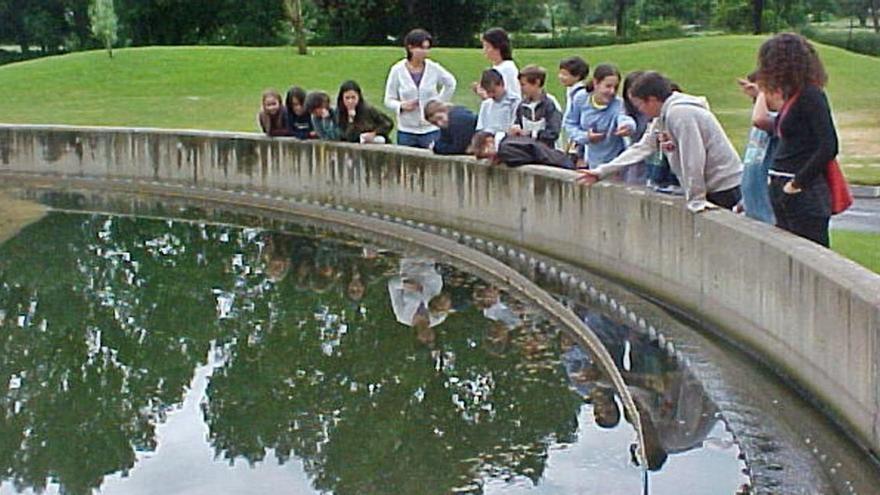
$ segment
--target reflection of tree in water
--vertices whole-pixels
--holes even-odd
[[[181,401],[198,363],[203,361],[211,341],[218,338],[214,297],[208,288],[229,279],[220,260],[229,259],[239,246],[218,241],[220,229],[142,220],[52,214],[0,247],[0,306],[5,316],[0,327],[0,384],[11,384],[9,392],[0,397],[0,477],[11,479],[18,488],[44,489],[50,479],[60,484],[64,493],[87,493],[101,485],[104,475],[133,468],[136,450],[155,449],[154,427],[169,408]]]
[[[288,249],[294,258],[292,274],[278,284],[271,326],[257,339],[238,334],[225,365],[213,373],[204,410],[216,450],[231,461],[240,456],[252,463],[262,461],[271,448],[281,463],[293,456],[301,458],[317,489],[337,493],[438,493],[466,485],[479,492],[479,481],[488,476],[507,478],[522,475],[537,481],[543,473],[549,443],[573,439],[580,400],[569,391],[565,375],[558,363],[549,362],[553,346],[541,346],[530,353],[491,354],[481,343],[491,324],[475,306],[463,307],[438,327],[433,349],[418,342],[414,330],[395,322],[383,276],[378,283],[368,282],[358,305],[350,299],[346,273],[393,274],[399,261],[386,255],[365,260],[360,249],[292,238]],[[328,284],[324,258],[332,258],[340,280]],[[522,330],[514,340],[525,345],[537,340]],[[470,286],[449,289],[469,294]]]
[[[466,486],[477,492],[483,479],[524,476],[537,481],[544,473],[548,444],[574,441],[581,398],[570,390],[564,367],[559,365],[558,341],[536,317],[496,290],[451,267],[437,264],[453,314],[431,329],[436,335],[420,344],[413,329],[395,322],[386,282],[401,266],[396,256],[318,236],[293,236],[156,221],[52,214],[0,248],[0,386],[10,385],[0,397],[0,479],[11,479],[18,488],[44,489],[51,479],[66,493],[85,493],[100,486],[105,475],[133,468],[137,451],[156,448],[154,428],[182,398],[196,369],[216,341],[224,363],[212,376],[204,411],[214,448],[227,459],[263,460],[271,449],[280,461],[301,457],[317,489],[339,493],[435,493]],[[624,339],[630,338],[632,360],[625,374],[647,414],[657,443],[668,453],[692,449],[705,437],[705,416],[712,413],[693,378],[672,373],[665,362],[632,338],[610,333],[602,338],[616,357]],[[573,389],[589,389],[602,378],[589,374]]]

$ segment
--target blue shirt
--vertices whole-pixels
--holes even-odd
[[[583,92],[578,92],[574,98],[571,109],[564,123],[564,127],[570,139],[587,147],[587,158],[590,168],[594,168],[611,161],[623,152],[626,147],[623,138],[614,135],[618,128],[628,125],[635,133],[636,123],[626,112],[622,99],[618,97],[611,101],[607,106],[599,107],[594,105],[591,93]],[[588,133],[591,129],[595,133],[605,134],[605,138],[601,141],[594,143],[590,143]]]

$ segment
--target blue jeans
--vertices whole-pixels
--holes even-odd
[[[747,217],[773,225],[776,223],[773,207],[770,198],[768,184],[768,172],[774,158],[777,140],[763,131],[753,128],[749,137],[749,141],[743,161],[744,167],[742,183],[743,204]]]
[[[438,139],[440,135],[440,130],[435,131],[423,134],[416,134],[402,131],[398,131],[397,136],[397,145],[404,146],[428,149],[432,143]]]
[[[664,156],[661,160],[649,162],[647,165],[648,169],[647,175],[655,187],[679,186],[680,184],[678,179],[672,172],[667,160]]]

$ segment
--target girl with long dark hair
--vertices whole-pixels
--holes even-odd
[[[498,71],[503,77],[505,86],[509,94],[521,99],[521,88],[519,80],[519,69],[513,60],[512,49],[512,45],[508,34],[503,28],[492,28],[483,33],[481,39],[484,56],[493,64],[492,68]],[[479,86],[475,86],[475,89],[481,98],[486,99],[486,95],[479,91]]]
[[[312,139],[317,137],[312,124],[311,116],[307,111],[305,105],[307,94],[301,87],[294,86],[286,93],[285,103],[285,107],[287,115],[288,127],[290,135],[299,139]]]
[[[336,110],[338,127],[341,140],[349,142],[371,143],[382,144],[389,142],[389,135],[394,126],[393,122],[388,116],[366,103],[363,97],[361,88],[356,82],[351,80],[343,83],[339,90]]]

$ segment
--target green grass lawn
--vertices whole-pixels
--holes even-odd
[[[880,156],[868,156],[864,157],[852,157],[842,160],[845,164],[845,172],[849,181],[855,184],[874,185],[880,185]],[[877,144],[880,145],[880,139]]]
[[[838,230],[831,230],[831,245],[833,250],[875,272],[880,273],[880,234],[874,233],[868,233]]]
[[[261,90],[271,86],[283,91],[292,84],[334,93],[342,81],[351,77],[362,84],[367,99],[380,107],[388,67],[402,56],[402,49],[383,47],[312,48],[308,56],[299,56],[288,48],[182,47],[157,47],[117,50],[112,61],[101,51],[74,53],[0,67],[0,84],[5,96],[0,101],[0,121],[12,123],[50,123],[187,128],[254,131]],[[584,49],[516,50],[516,60],[520,66],[535,62],[551,71],[548,89],[562,101],[564,92],[554,76],[559,59],[577,53],[594,65],[604,62],[614,62],[625,72],[636,69],[658,69],[669,75],[691,93],[706,96],[736,145],[743,146],[749,124],[750,102],[740,94],[735,81],[755,67],[756,51],[763,38],[748,36],[716,36]],[[821,46],[821,53],[831,77],[828,89],[844,141],[843,165],[853,181],[880,184],[880,143],[876,138],[880,117],[880,59],[854,54],[837,48]],[[452,71],[460,83],[454,100],[475,109],[479,102],[468,88],[488,64],[478,49],[437,49],[432,57]],[[878,245],[877,237],[835,232],[835,249],[880,272],[877,259],[869,247]],[[852,168],[847,168],[846,155],[852,155]]]
[[[260,91],[271,86],[282,91],[293,84],[334,93],[342,81],[351,77],[362,84],[368,100],[380,105],[388,67],[402,56],[402,50],[391,47],[314,47],[308,56],[297,56],[291,48],[177,47],[153,47],[117,50],[112,61],[102,51],[74,53],[0,67],[0,83],[5,95],[0,101],[0,121],[19,123],[54,123],[240,130],[254,130],[254,115],[258,108]],[[615,62],[624,72],[636,69],[656,69],[665,72],[691,93],[706,96],[736,145],[743,146],[749,124],[750,102],[740,94],[734,81],[755,67],[756,51],[763,38],[748,36],[723,36],[582,49],[516,50],[516,60],[520,66],[534,62],[552,71],[548,89],[562,100],[563,90],[554,77],[558,61],[569,54],[580,54],[594,66],[602,62]],[[857,124],[873,123],[880,110],[880,59],[862,56],[831,47],[820,48],[831,75],[829,90],[836,113]],[[487,65],[479,49],[434,49],[433,57],[452,71],[460,81],[455,101],[476,108],[478,101],[468,89]],[[866,150],[844,150],[862,157]]]

